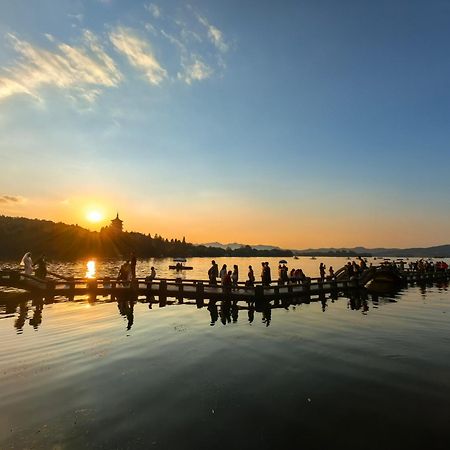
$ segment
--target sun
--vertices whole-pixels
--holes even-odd
[[[88,212],[86,218],[91,222],[95,223],[99,222],[103,219],[103,215],[100,211],[96,210],[92,210]]]

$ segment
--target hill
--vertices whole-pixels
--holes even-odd
[[[127,257],[131,252],[135,252],[138,257],[179,257],[202,256],[210,257],[231,256],[292,256],[292,252],[288,250],[275,249],[269,250],[259,250],[244,246],[234,249],[226,249],[201,245],[194,245],[183,240],[162,238],[162,236],[130,232],[119,232],[107,227],[98,232],[91,231],[76,225],[71,225],[44,220],[4,216],[0,216],[0,258],[5,260],[11,258],[17,259],[22,257],[25,252],[30,251],[35,255],[45,254],[48,258],[59,259],[70,259],[99,256],[106,257]]]

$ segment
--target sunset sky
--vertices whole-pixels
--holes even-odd
[[[293,248],[341,246],[425,246],[450,243],[450,1],[381,0],[376,2],[362,0],[260,1],[177,1],[151,2],[116,0],[0,0],[0,214],[51,219],[98,229],[119,213],[126,229],[186,239],[196,243],[213,241],[276,245]],[[90,222],[87,217],[92,211],[104,217],[98,223]]]

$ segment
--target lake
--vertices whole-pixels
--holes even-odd
[[[193,303],[178,304],[175,300],[164,307],[141,302],[111,302],[108,297],[42,300],[25,296],[0,301],[0,337],[3,347],[0,363],[0,448],[116,449],[200,449],[219,448],[262,449],[295,448],[318,449],[332,448],[361,449],[399,448],[412,449],[448,449],[450,440],[450,298],[447,282],[437,285],[415,285],[389,296],[354,295],[299,304],[279,303],[269,309],[225,302],[199,308]],[[168,269],[169,259],[139,261],[138,275],[146,275],[151,265],[156,266],[159,276],[174,276]],[[71,263],[53,263],[51,268],[77,275],[85,275],[88,260]],[[261,258],[227,258],[226,263],[240,265],[242,280],[250,263],[258,276]],[[186,278],[205,278],[210,259],[192,258],[187,262],[195,268]],[[93,269],[97,276],[116,275],[118,262],[97,260]],[[317,276],[319,260],[289,260],[288,267],[301,267],[310,276]],[[340,267],[348,260],[339,258],[321,258],[327,266]],[[278,258],[264,258],[276,272]],[[219,267],[226,260],[217,257]]]

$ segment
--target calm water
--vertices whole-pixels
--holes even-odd
[[[297,305],[281,304],[270,310],[266,308],[247,309],[245,302],[238,308],[228,304],[199,308],[194,304],[170,304],[163,308],[143,302],[118,304],[107,298],[43,301],[26,297],[0,301],[0,337],[3,349],[0,364],[0,448],[115,448],[196,449],[361,448],[449,449],[450,445],[450,298],[447,285],[411,287],[390,297],[328,298]],[[210,260],[192,260],[198,271],[189,276],[204,278]],[[117,264],[97,261],[95,269],[99,276],[109,274]],[[319,261],[300,259],[297,264],[313,276]],[[163,276],[167,260],[141,262],[140,270],[145,273],[149,263],[154,264]],[[87,269],[85,261],[65,266],[79,276]],[[347,260],[329,259],[337,269]],[[243,258],[239,264],[247,267],[249,259]],[[250,261],[256,268],[258,260]]]

